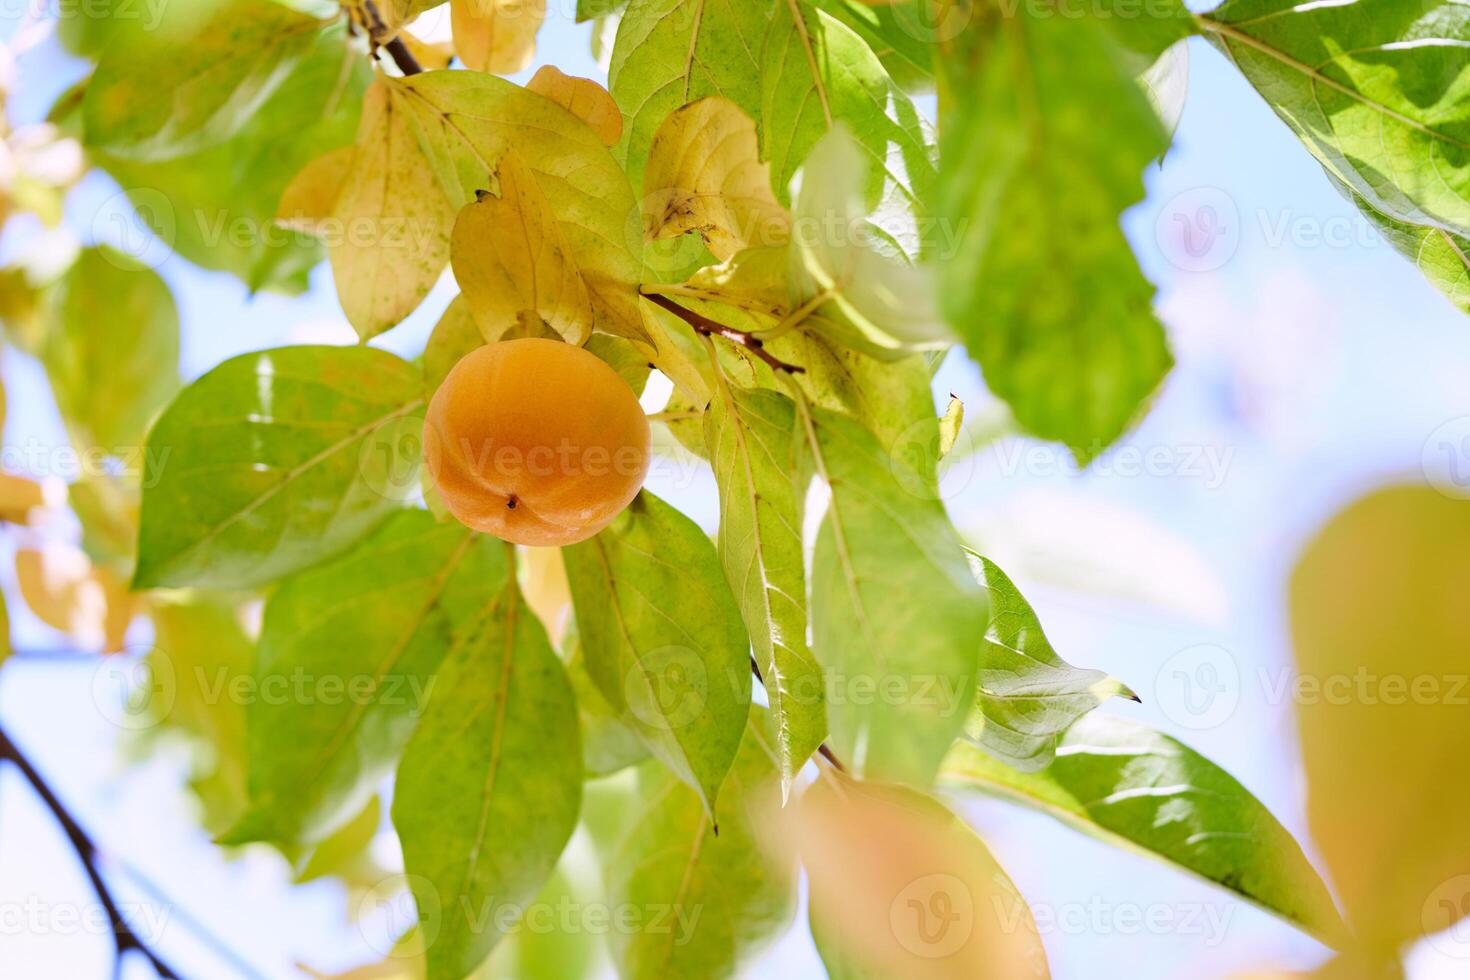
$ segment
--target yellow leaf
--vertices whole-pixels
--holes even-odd
[[[498,169],[499,197],[483,191],[479,200],[462,209],[451,236],[451,255],[455,276],[487,343],[498,340],[517,327],[534,335],[543,323],[569,342],[580,345],[591,335],[593,316],[589,293],[551,206],[536,177],[513,150],[502,157]]]
[[[1470,734],[1465,655],[1470,638],[1470,502],[1449,499],[1426,487],[1396,487],[1371,494],[1335,517],[1306,550],[1291,580],[1291,622],[1298,674],[1286,694],[1296,703],[1308,790],[1308,822],[1364,953],[1394,954],[1406,941],[1449,928],[1470,908],[1470,823],[1470,769],[1464,760]]]
[[[568,582],[560,548],[526,548],[523,593],[527,603],[546,628],[553,643],[559,647],[566,630],[571,604]]]
[[[365,341],[396,325],[416,309],[441,276],[449,257],[449,234],[457,211],[446,197],[435,172],[420,146],[404,100],[413,97],[382,77],[367,90],[354,158],[333,215],[342,232],[329,251],[339,298],[349,321]]]
[[[545,17],[545,0],[451,0],[451,16],[455,50],[467,67],[475,70],[503,74],[509,74],[526,69],[534,56],[536,36]]]
[[[31,524],[37,517],[37,511],[60,509],[65,504],[66,488],[62,482],[54,478],[37,481],[16,475],[0,473],[0,520],[19,525]]]
[[[941,803],[919,792],[895,786],[861,782],[827,772],[800,799],[796,815],[797,839],[808,877],[813,931],[830,972],[843,975],[918,978],[1046,978],[1045,956],[1031,911],[978,836]],[[847,969],[834,970],[834,958]]]
[[[89,649],[115,645],[119,640],[116,615],[109,621],[109,602],[120,598],[119,584],[99,576],[84,552],[69,545],[48,542],[41,550],[23,549],[16,552],[16,573],[22,597],[32,611],[43,623],[68,635],[81,647]]]
[[[660,127],[652,143],[642,188],[646,235],[652,240],[675,238],[694,230],[702,235],[715,256],[724,262],[745,248],[778,245],[789,239],[790,218],[771,193],[769,166],[761,162],[755,124],[734,102],[714,95],[689,104],[673,112]]]
[[[406,30],[399,34],[409,51],[422,68],[429,71],[447,69],[454,56],[453,46],[450,42],[425,40]]]
[[[599,137],[606,146],[613,147],[620,141],[623,130],[623,117],[616,103],[605,88],[591,79],[566,75],[553,65],[542,66],[526,85],[527,89],[541,95],[562,106],[583,120]]]
[[[348,146],[333,150],[307,164],[292,180],[283,193],[274,222],[286,228],[320,236],[328,235],[339,198],[351,172],[356,148]]]

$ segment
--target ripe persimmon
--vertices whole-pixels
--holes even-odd
[[[447,509],[465,525],[514,543],[531,546],[561,546],[585,540],[609,524],[636,497],[648,470],[650,429],[642,408],[632,389],[608,364],[584,349],[557,340],[528,338],[496,342],[469,353],[449,372],[430,402],[424,432],[425,463]]]

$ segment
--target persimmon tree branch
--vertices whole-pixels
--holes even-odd
[[[376,48],[380,46],[389,54],[405,77],[425,71],[403,41],[401,34],[394,34],[389,38],[389,31],[380,14],[373,0],[363,0],[363,9],[370,22],[366,26],[371,44]]]
[[[179,976],[129,925],[104,881],[97,866],[99,851],[97,847],[4,729],[0,726],[0,758],[13,764],[27,780],[60,825],[82,864],[90,883],[112,926],[118,962],[131,952],[136,952],[148,961],[158,976],[164,980],[179,980]]]
[[[764,342],[758,337],[748,332],[729,327],[683,306],[666,296],[658,293],[644,292],[643,296],[656,305],[680,318],[698,333],[704,336],[718,336],[746,349],[773,369],[790,374],[803,373],[805,368],[780,360],[765,349]]]
[[[840,772],[847,772],[846,767],[836,756],[824,741],[819,746],[817,751],[832,767]],[[751,666],[752,672],[758,682],[764,683],[763,676],[753,655],[751,659]]]

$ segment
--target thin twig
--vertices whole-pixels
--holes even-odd
[[[363,8],[372,22],[366,25],[371,43],[374,47],[380,46],[389,54],[404,76],[414,75],[424,71],[399,34],[388,37],[389,30],[381,17],[373,0],[363,0]]]
[[[706,336],[718,336],[748,350],[773,369],[791,374],[804,372],[805,368],[782,361],[765,349],[763,341],[750,333],[726,326],[681,305],[666,296],[655,293],[644,293],[645,298],[656,305],[679,317],[699,334]]]
[[[9,760],[22,773],[59,823],[80,860],[96,895],[112,925],[118,962],[130,952],[136,952],[146,958],[161,980],[179,980],[179,976],[128,924],[102,878],[97,865],[99,854],[98,848],[57,797],[43,778],[4,730],[0,726],[0,759]]]

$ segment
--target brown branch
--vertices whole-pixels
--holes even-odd
[[[656,293],[642,293],[648,300],[680,318],[698,333],[705,336],[718,336],[746,349],[773,369],[791,374],[804,372],[805,368],[782,361],[766,350],[762,340],[750,333],[726,326],[681,305],[664,295]]]
[[[388,37],[389,31],[382,19],[373,0],[363,0],[363,9],[371,20],[370,24],[366,25],[370,41],[374,48],[381,46],[391,57],[404,76],[414,75],[424,71],[399,34]]]
[[[94,891],[111,923],[119,962],[130,952],[137,952],[148,961],[158,976],[164,980],[179,980],[179,975],[163,961],[127,922],[102,878],[97,865],[99,851],[95,844],[56,796],[44,779],[0,726],[0,758],[12,762],[25,777],[59,823],[81,862]]]

